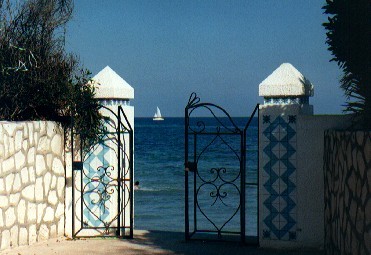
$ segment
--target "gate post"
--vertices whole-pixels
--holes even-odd
[[[132,161],[133,153],[133,140],[131,136],[129,137],[121,136],[120,131],[124,131],[120,121],[124,121],[119,111],[119,107],[122,109],[132,129],[134,129],[134,107],[130,105],[130,100],[134,98],[134,89],[114,71],[108,66],[107,66],[97,74],[92,80],[97,84],[97,89],[95,97],[100,103],[111,111],[102,108],[100,112],[104,116],[115,122],[113,127],[111,123],[106,123],[107,130],[113,132],[117,132],[118,145],[112,142],[112,146],[116,146],[118,155],[117,155],[112,151],[104,157],[109,159],[112,165],[117,166],[118,191],[117,206],[118,211],[123,210],[123,215],[117,218],[117,228],[116,235],[133,237],[133,210],[134,212],[133,203],[134,199],[133,194],[133,187],[134,169],[132,169],[134,165]],[[120,146],[124,146],[124,150],[130,158],[125,158],[125,155],[121,155],[120,150]],[[128,166],[130,170],[126,175],[124,164]],[[121,188],[126,186],[130,188],[127,190],[121,190]],[[125,202],[128,198],[130,201],[126,207]],[[114,211],[112,215],[118,215]],[[123,197],[120,197],[122,193]],[[125,201],[122,203],[119,201]]]
[[[309,97],[313,96],[313,85],[294,67],[288,63],[284,63],[278,68],[259,85],[259,96],[264,96],[264,104],[260,106],[259,123],[260,128],[259,139],[259,238],[260,246],[270,248],[289,248],[305,246],[305,235],[302,231],[310,222],[302,218],[304,207],[312,207],[311,201],[302,201],[302,197],[306,187],[300,187],[308,176],[298,168],[298,156],[297,123],[300,116],[313,114],[313,106],[309,104]]]
[[[104,118],[104,126],[97,143],[79,156],[73,154],[70,161],[77,161],[80,166],[76,169],[72,169],[72,197],[66,197],[66,206],[72,208],[65,212],[72,216],[70,220],[66,220],[67,229],[66,234],[74,237],[105,236],[112,235],[133,237],[133,182],[134,174],[133,153],[134,107],[130,105],[130,99],[134,99],[134,89],[115,72],[107,66],[92,78],[92,83],[96,88],[95,97],[103,107],[99,110]],[[78,148],[83,152],[83,148]]]

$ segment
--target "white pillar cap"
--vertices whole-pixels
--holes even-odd
[[[314,88],[310,81],[303,76],[294,66],[289,63],[283,63],[270,75],[264,80],[259,84],[259,96],[268,97],[284,97],[313,96],[314,92]]]
[[[134,99],[134,89],[122,78],[114,71],[108,66],[107,66],[92,78],[94,84],[96,84],[96,92],[95,99],[120,99],[125,100]]]

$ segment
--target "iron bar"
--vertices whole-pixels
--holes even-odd
[[[194,195],[194,204],[196,204],[198,203],[197,199],[197,195],[196,191],[197,187],[196,188],[197,174],[197,166],[196,168],[193,173],[194,179],[194,187],[193,191]],[[193,156],[194,154],[193,163],[197,165],[197,136],[198,135],[194,134],[194,151]],[[194,210],[194,231],[197,231],[197,210],[196,206],[193,206]]]
[[[131,178],[130,185],[130,198],[129,196],[130,202],[130,238],[133,238],[134,234],[134,225],[133,227],[134,221],[134,203],[133,199],[134,193],[133,177],[134,173],[134,164],[133,160],[134,156],[134,147],[133,149],[134,143],[134,131],[131,129],[129,132],[130,136],[129,140],[129,144],[130,148],[129,151],[130,159],[129,157],[130,176],[130,180]],[[125,115],[124,114],[126,120],[127,119]]]
[[[185,165],[184,165],[186,169],[185,170],[185,240],[189,240],[190,239],[189,230],[189,216],[188,199],[189,201],[188,192],[189,194],[188,187],[188,172],[187,168],[188,162],[188,120],[189,116],[188,113],[188,109],[186,106],[185,111]]]
[[[245,159],[246,155],[245,150],[246,145],[245,136],[245,130],[241,135],[240,139],[241,151],[240,170],[241,174],[241,178],[240,182],[241,182],[240,186],[241,192],[240,199],[240,207],[241,205],[240,211],[241,219],[240,217],[241,233],[241,243],[245,243],[245,181]]]
[[[80,225],[80,229],[83,229],[83,202],[84,204],[83,199],[84,201],[83,193],[82,193],[81,194],[81,196],[80,201],[81,199],[80,208],[80,218],[81,220]],[[80,176],[80,188],[81,192],[84,190],[83,189],[83,176],[84,168],[82,168]],[[82,163],[84,161],[82,156],[83,144],[81,136],[80,137],[80,155]]]
[[[117,161],[117,170],[118,194],[117,209],[119,214],[120,214],[117,218],[117,230],[116,235],[119,236],[120,236],[121,232],[120,234],[121,221],[120,223],[122,210],[121,205],[121,179],[121,155],[120,150],[121,152],[121,136],[120,132],[121,124],[121,114],[119,106],[117,116],[118,116],[117,123],[117,149],[117,156],[118,154]]]
[[[75,235],[75,196],[75,187],[74,170],[72,166],[71,172],[72,176],[71,175],[72,183],[72,236],[74,239]],[[73,163],[74,159],[74,138],[73,140],[74,134],[73,128],[74,126],[74,119],[72,115],[71,117],[71,156],[71,160]],[[73,166],[73,164],[71,165]]]
[[[260,232],[259,225],[260,220],[259,211],[259,207],[260,195],[259,188],[258,186],[257,193],[257,235],[258,237]],[[260,163],[260,152],[258,148],[257,163],[258,168],[257,171],[257,182],[259,186],[260,179],[259,175]],[[260,109],[259,104],[257,105],[258,111],[258,147],[259,149],[259,143],[260,139],[259,137],[261,133],[260,132]],[[259,238],[257,238],[258,242],[258,246],[259,244]]]
[[[255,115],[256,112],[259,108],[259,104],[257,104],[254,109],[252,114],[250,116],[249,120],[246,125],[244,129],[245,132],[248,128],[252,120]]]
[[[124,178],[122,179],[122,183],[124,183],[125,184],[123,188],[123,198],[121,204],[121,208],[125,208],[125,203],[127,195],[125,189],[126,183],[129,182],[129,185],[132,178],[126,178],[127,176],[127,172],[125,171],[126,165],[125,165],[123,173]],[[125,210],[122,214],[122,219],[124,230],[122,234],[122,236],[125,236],[125,229],[127,222],[126,223]],[[122,153],[120,159],[121,160],[123,159],[125,163],[125,151],[120,152]],[[125,142],[125,135],[123,135],[124,140]],[[123,148],[126,148],[126,144],[124,145],[125,147]]]

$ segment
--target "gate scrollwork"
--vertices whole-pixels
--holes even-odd
[[[99,134],[99,139],[94,143],[88,142],[84,142],[84,133],[74,133],[74,128],[72,128],[72,146],[71,151],[74,169],[73,168],[72,181],[73,185],[72,192],[72,199],[73,203],[72,214],[72,232],[73,237],[107,236],[133,237],[133,183],[132,179],[133,173],[133,130],[125,114],[119,105],[116,113],[110,108],[102,106],[102,108],[109,117],[105,117],[104,123]],[[79,161],[75,162],[77,157]]]
[[[224,234],[233,234],[241,236],[241,240],[245,238],[244,227],[245,223],[244,214],[244,202],[245,198],[244,191],[245,174],[244,167],[244,130],[238,127],[226,110],[219,106],[214,104],[201,102],[199,97],[194,93],[192,93],[185,109],[185,161],[187,166],[188,158],[190,158],[197,167],[194,167],[195,171],[191,172],[186,171],[185,175],[186,199],[185,207],[186,219],[186,238],[189,239],[194,235],[198,233],[215,233],[217,239],[223,239]],[[218,151],[225,154],[228,153],[233,163],[228,164],[218,157]],[[239,225],[238,229],[229,230],[232,221],[239,221]],[[201,110],[209,114],[209,118],[204,118],[205,114],[198,114]],[[218,210],[228,211],[230,213],[218,214]],[[190,228],[190,224],[193,229],[191,232]],[[190,216],[190,211],[194,214]],[[239,212],[240,217],[237,217]]]

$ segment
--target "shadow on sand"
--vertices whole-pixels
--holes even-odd
[[[92,255],[90,254],[101,255],[109,254],[132,255],[172,255],[176,254],[193,255],[280,255],[323,255],[323,252],[315,251],[306,251],[270,250],[258,248],[253,246],[243,245],[237,242],[196,241],[185,241],[183,233],[179,232],[151,231],[137,230],[134,233],[134,239],[128,239],[106,238],[99,237],[95,238],[67,239],[62,237],[55,239],[50,239],[44,242],[40,242],[29,246],[17,247],[0,252],[0,254],[9,255],[46,255],[50,254],[59,255]]]
[[[325,254],[318,251],[300,251],[282,250],[278,251],[259,248],[251,245],[244,245],[237,242],[206,241],[195,240],[185,241],[184,233],[178,232],[154,231],[137,230],[135,233],[135,238],[131,240],[123,240],[123,242],[129,242],[134,245],[140,247],[140,254],[176,254],[209,255],[222,254],[247,255],[245,254],[254,255],[300,255]]]

